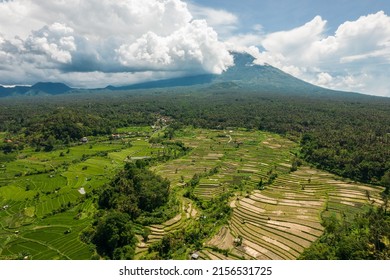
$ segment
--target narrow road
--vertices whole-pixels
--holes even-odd
[[[229,139],[228,143],[229,143],[233,140],[231,136],[232,135],[228,135],[226,136],[230,138]]]

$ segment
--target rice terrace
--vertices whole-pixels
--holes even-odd
[[[98,257],[95,247],[83,239],[99,211],[97,202],[100,188],[111,181],[116,173],[123,168],[126,163],[147,160],[155,160],[148,168],[156,174],[170,181],[170,202],[174,206],[168,215],[169,219],[160,223],[134,223],[134,231],[136,235],[134,259],[154,258],[159,254],[179,259],[197,258],[210,260],[227,259],[296,259],[324,233],[323,218],[333,216],[352,216],[372,206],[380,206],[384,203],[380,195],[383,189],[350,181],[297,161],[298,144],[276,134],[246,129],[232,128],[217,130],[186,127],[176,131],[174,136],[162,143],[154,143],[153,139],[166,136],[167,126],[157,130],[150,127],[127,127],[119,129],[116,137],[89,137],[87,143],[79,143],[62,150],[40,153],[28,147],[19,151],[15,160],[1,163],[0,212],[0,259],[89,259]],[[195,242],[190,246],[174,244],[168,237],[180,244],[179,236],[185,232],[191,232]],[[168,241],[176,249],[165,253],[164,242]],[[207,235],[199,232],[199,228],[207,228]]]

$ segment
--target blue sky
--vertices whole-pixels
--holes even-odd
[[[390,97],[390,0],[330,0],[324,1],[302,0],[216,0],[212,1],[200,0],[57,0],[45,1],[23,0],[0,0],[0,85],[32,84],[41,81],[63,82],[75,87],[104,87],[108,85],[123,85],[152,80],[204,73],[219,74],[235,64],[229,51],[248,52],[253,55],[257,64],[269,64],[310,83],[329,88]]]
[[[329,31],[335,31],[338,26],[346,21],[355,20],[360,16],[378,12],[382,10],[390,15],[390,1],[386,0],[328,0],[324,1],[306,0],[244,0],[240,1],[232,0],[191,0],[190,2],[207,7],[226,10],[238,16],[240,31],[248,31],[256,24],[261,24],[264,28],[264,32],[274,32],[293,28],[301,25],[309,21],[318,15],[329,21]]]

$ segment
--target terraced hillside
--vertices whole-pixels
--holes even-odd
[[[350,215],[361,210],[366,204],[380,204],[379,192],[371,188],[330,178],[330,174],[324,173],[304,166],[300,171],[289,174],[283,174],[275,180],[274,184],[262,191],[255,191],[247,197],[238,198],[230,204],[234,209],[233,215],[230,225],[233,234],[242,236],[242,245],[239,249],[245,257],[260,259],[295,259],[314,241],[322,234],[321,216],[336,213],[340,215]],[[371,193],[368,199],[367,191]]]
[[[171,181],[171,190],[180,205],[180,211],[171,219],[161,224],[148,225],[149,233],[146,239],[141,234],[143,228],[137,231],[138,243],[135,257],[139,259],[148,258],[149,249],[168,234],[187,231],[206,219],[205,207],[214,203],[218,198],[227,193],[231,195],[227,203],[232,209],[227,224],[214,223],[206,239],[197,250],[199,257],[205,259],[295,259],[323,233],[322,218],[331,215],[353,215],[371,204],[380,205],[382,188],[352,182],[303,164],[297,164],[295,155],[298,151],[295,143],[275,134],[240,129],[212,130],[188,128],[177,130],[170,141],[180,143],[192,149],[189,153],[176,159],[160,162],[150,168],[155,172]],[[108,137],[90,138],[90,142],[51,152],[35,151],[29,148],[19,152],[16,159],[0,163],[0,259],[91,259],[95,251],[80,239],[80,233],[92,223],[97,208],[94,192],[113,178],[126,162],[140,158],[153,157],[172,152],[162,143],[155,143],[149,139],[164,136],[163,130],[155,133],[148,127],[132,127],[119,130],[125,137],[119,140],[107,140]],[[189,258],[194,248],[188,247],[181,253],[181,258]]]
[[[257,259],[295,259],[322,234],[321,218],[333,214],[339,215],[351,215],[362,210],[367,205],[373,204],[381,205],[380,193],[384,190],[377,187],[367,186],[341,179],[331,174],[303,165],[291,173],[291,164],[296,145],[292,142],[276,135],[260,132],[237,130],[217,131],[189,129],[182,132],[178,139],[194,149],[192,153],[185,157],[157,166],[154,170],[172,181],[177,188],[185,188],[182,182],[187,182],[196,174],[200,174],[200,179],[194,190],[194,195],[201,200],[210,200],[228,190],[233,190],[235,195],[232,199],[230,205],[233,211],[229,224],[218,230],[199,254],[205,259],[225,259],[234,258]],[[167,233],[166,228],[158,234]]]
[[[49,152],[44,152],[28,149],[22,150],[14,161],[2,163],[0,173],[0,259],[90,259],[94,251],[85,243],[80,240],[80,233],[92,223],[93,217],[97,210],[97,206],[93,199],[94,192],[110,180],[124,166],[125,162],[133,157],[149,157],[159,153],[163,149],[150,145],[143,136],[152,134],[151,128],[138,127],[136,134],[133,128],[124,128],[120,131],[128,136],[114,142],[106,137],[97,138],[90,137],[89,143],[75,145],[66,149]]]

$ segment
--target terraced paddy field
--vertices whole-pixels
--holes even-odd
[[[188,127],[176,132],[171,142],[180,142],[191,149],[185,156],[155,164],[151,170],[169,180],[180,205],[178,213],[171,219],[161,224],[148,225],[150,232],[146,241],[139,235],[135,258],[140,259],[147,257],[149,248],[161,240],[165,235],[179,231],[185,231],[201,219],[206,219],[201,206],[215,201],[224,194],[231,193],[228,203],[232,210],[228,223],[215,225],[197,253],[201,259],[295,259],[323,233],[322,219],[330,215],[351,216],[363,210],[370,205],[382,205],[381,196],[382,188],[353,182],[303,164],[291,173],[292,160],[298,151],[297,144],[280,136],[266,132],[237,129],[216,130],[196,129]],[[118,131],[126,136],[119,140],[110,140],[106,137],[93,139],[87,144],[58,149],[52,152],[36,152],[32,149],[26,148],[17,155],[16,160],[0,163],[0,259],[91,259],[95,251],[79,239],[80,232],[91,224],[98,207],[93,199],[93,192],[111,180],[123,167],[125,162],[141,158],[152,158],[172,152],[160,142],[152,144],[148,140],[164,135],[162,131],[155,132],[149,127],[130,127]],[[188,248],[182,258],[189,258],[193,248]]]
[[[198,217],[198,212],[190,200],[183,198],[181,208],[181,212],[173,218],[161,224],[154,225],[148,226],[150,233],[147,241],[143,240],[141,236],[137,236],[139,241],[138,245],[137,245],[135,258],[140,259],[144,258],[145,254],[148,250],[149,246],[161,240],[165,235],[176,231],[180,231],[184,230],[193,224],[194,220]]]
[[[382,188],[363,185],[343,179],[331,174],[302,164],[296,171],[291,172],[291,161],[297,148],[296,144],[279,136],[261,132],[238,130],[221,131],[199,130],[184,131],[178,139],[194,149],[188,156],[154,167],[155,171],[171,180],[179,188],[184,188],[181,182],[190,180],[194,174],[201,174],[201,178],[194,190],[194,195],[201,200],[211,200],[226,191],[233,190],[234,195],[229,206],[234,210],[229,223],[218,231],[205,245],[199,256],[205,259],[295,259],[323,233],[322,218],[331,215],[353,215],[371,204],[380,205]],[[216,168],[217,172],[208,172]],[[259,188],[259,182],[264,184]]]
[[[93,191],[99,188],[112,179],[132,156],[146,157],[159,153],[162,149],[149,144],[144,138],[140,139],[134,128],[123,128],[120,132],[132,134],[124,139],[112,141],[105,137],[101,139],[94,139],[86,144],[80,144],[50,152],[37,152],[29,148],[22,150],[14,161],[1,163],[0,178],[0,259],[90,259],[94,252],[89,246],[81,241],[79,237],[81,231],[90,225],[97,210],[96,204],[93,200]],[[142,134],[149,131],[145,128],[140,128]]]

